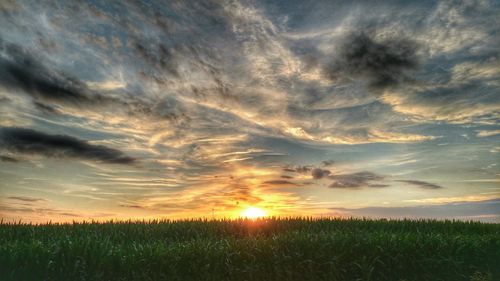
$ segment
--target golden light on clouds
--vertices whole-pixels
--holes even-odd
[[[18,11],[5,10],[8,16],[0,18],[0,216],[5,220],[50,221],[162,218],[238,218],[242,217],[359,214],[373,210],[356,208],[388,207],[403,214],[421,210],[414,206],[460,208],[470,216],[497,214],[492,202],[500,198],[498,184],[498,161],[500,62],[496,53],[498,27],[488,22],[496,22],[500,9],[483,1],[478,2],[472,14],[468,3],[413,4],[379,5],[315,1],[315,9],[299,10],[269,1],[214,1],[210,9],[184,1],[151,1],[151,5],[81,6],[78,10],[55,1],[60,17],[49,23],[44,15],[51,15],[53,6],[40,1],[18,1]],[[315,10],[333,11],[319,18]],[[475,212],[462,202],[474,203]],[[375,25],[370,31],[360,27]]]

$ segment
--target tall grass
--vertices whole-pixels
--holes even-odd
[[[0,224],[0,280],[275,280],[476,280],[500,280],[500,225],[471,222],[412,220],[395,221],[354,219],[270,218],[257,220],[205,220],[122,222],[29,225],[31,224]]]

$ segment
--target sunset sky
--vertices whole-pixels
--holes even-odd
[[[262,209],[270,216],[353,216],[469,219],[500,222],[500,1],[306,1],[302,0],[260,1],[30,1],[2,0],[0,4],[0,216],[5,221],[45,222],[50,221],[208,217],[237,217],[249,207]]]

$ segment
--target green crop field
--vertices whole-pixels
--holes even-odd
[[[473,222],[429,221],[402,220],[398,221],[350,219],[282,219],[271,218],[253,221],[249,220],[210,220],[89,223],[32,225],[22,224],[0,224],[0,280],[240,280],[433,280],[500,280],[500,225]]]

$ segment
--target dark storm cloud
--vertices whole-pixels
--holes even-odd
[[[349,174],[331,175],[327,178],[334,180],[329,186],[331,188],[356,188],[369,186],[374,187],[383,187],[379,184],[372,184],[369,182],[375,181],[379,181],[384,179],[384,177],[368,171],[361,172],[353,173]]]
[[[313,179],[320,179],[327,176],[331,174],[332,173],[328,170],[318,168],[314,168],[311,172]]]
[[[19,162],[19,160],[15,158],[9,156],[1,155],[0,156],[0,161],[2,162],[6,162],[15,163]]]
[[[4,54],[0,58],[0,85],[10,90],[21,90],[30,95],[35,99],[50,102],[55,102],[74,105],[98,105],[108,101],[105,97],[98,95],[89,95],[86,91],[86,85],[79,81],[79,80],[51,70],[43,65],[33,56],[21,47],[21,46],[4,42],[0,38],[0,52]]]
[[[149,102],[136,98],[126,93],[120,98],[108,96],[90,89],[85,83],[78,79],[61,72],[56,71],[41,63],[36,57],[21,46],[4,42],[0,39],[0,61],[0,86],[10,90],[20,90],[33,98],[35,107],[42,112],[55,114],[58,110],[52,105],[70,106],[76,108],[83,107],[94,110],[106,107],[118,112],[123,111],[132,116],[137,115],[150,116],[158,118],[178,121],[188,119],[183,107],[174,98],[168,97]]]
[[[70,136],[62,135],[51,135],[29,129],[21,128],[0,128],[0,148],[14,152],[32,154],[37,154],[49,157],[62,158],[73,158],[118,164],[133,164],[137,159],[127,156],[121,151],[101,145],[92,145],[83,140],[78,139]]]
[[[442,186],[424,181],[414,180],[397,180],[398,182],[402,182],[420,187],[420,188],[429,189],[439,189],[444,187]]]
[[[419,62],[416,52],[418,45],[414,41],[404,38],[392,38],[376,41],[373,35],[361,32],[349,34],[337,50],[335,59],[325,68],[326,75],[332,80],[355,78],[367,80],[369,86],[375,89],[380,89],[397,85],[402,82],[410,80],[409,76],[409,72],[418,68]]]

